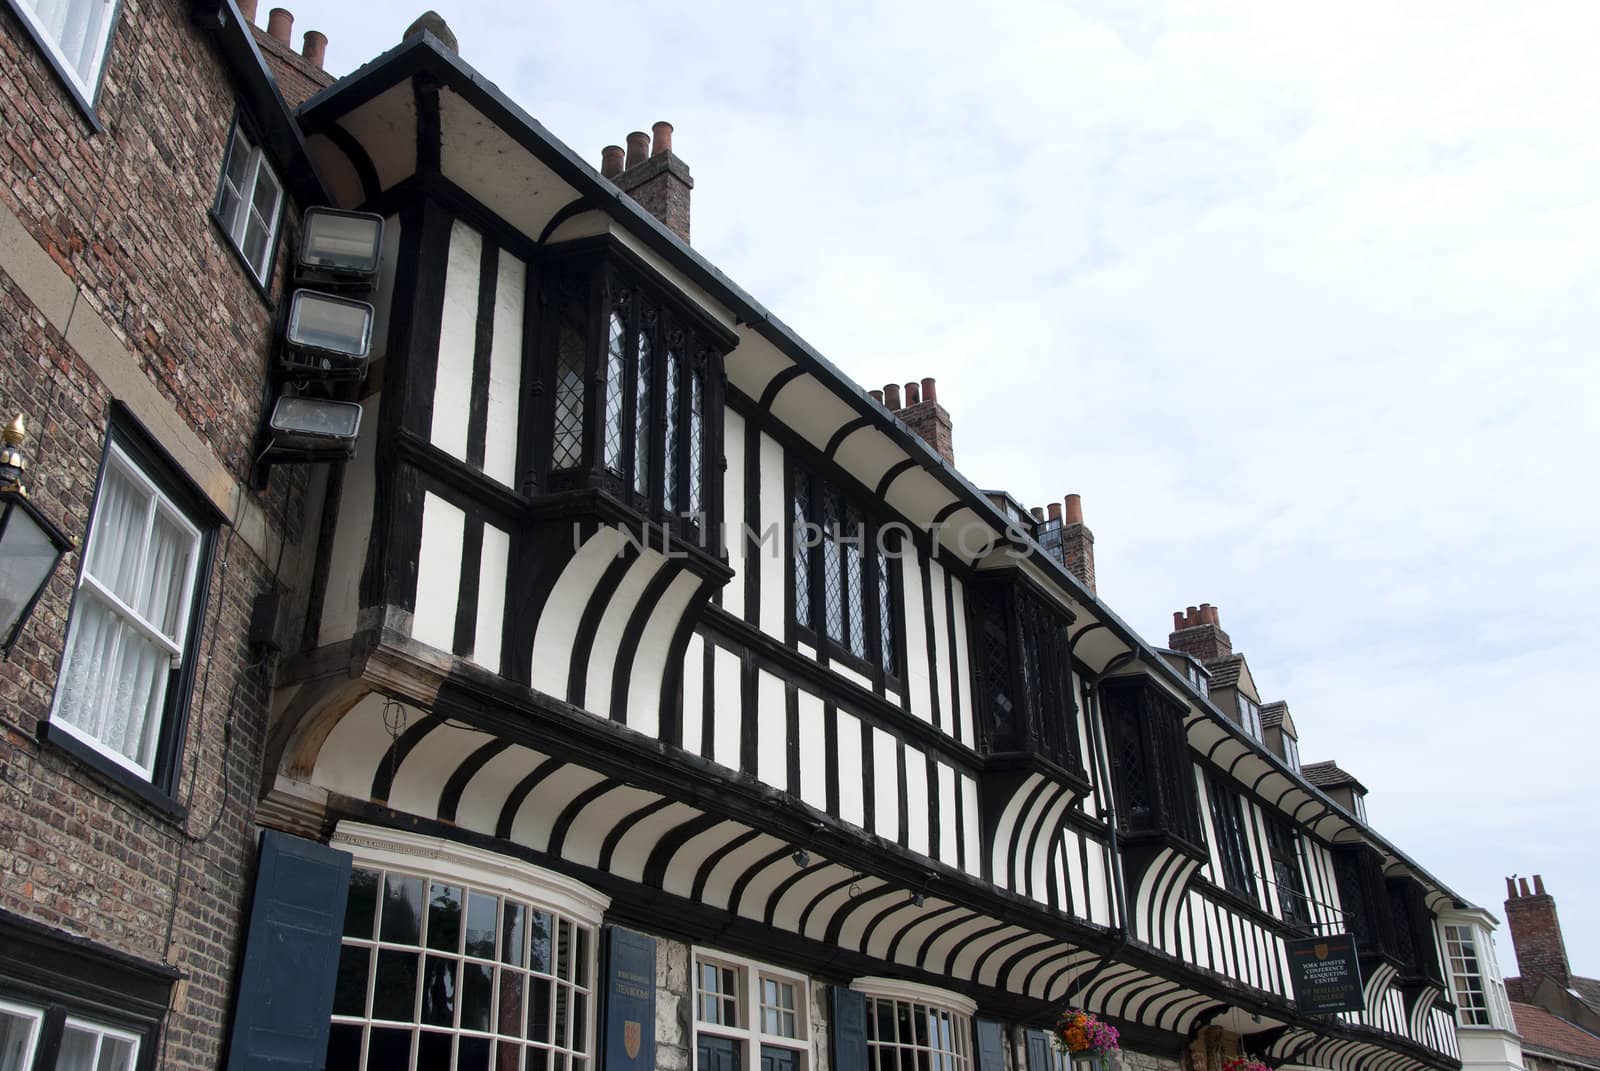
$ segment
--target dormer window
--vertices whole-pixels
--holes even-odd
[[[1298,745],[1296,738],[1286,732],[1281,735],[1284,751],[1284,757],[1290,768],[1298,772],[1301,767]]]
[[[1209,675],[1194,662],[1187,662],[1186,667],[1186,678],[1192,690],[1203,698],[1209,697]]]
[[[1237,705],[1241,725],[1249,736],[1258,742],[1262,740],[1263,736],[1260,708],[1258,704],[1240,691],[1237,695]]]

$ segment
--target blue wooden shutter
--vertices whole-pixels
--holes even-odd
[[[603,1071],[652,1071],[655,1067],[655,986],[656,942],[653,937],[611,925],[603,931],[604,980],[600,1047]]]
[[[865,995],[844,986],[834,986],[831,991],[831,1017],[832,1071],[869,1071]]]
[[[978,1071],[1005,1071],[1002,1025],[998,1021],[979,1019],[975,1025],[977,1040]]]
[[[1027,1071],[1052,1071],[1051,1045],[1050,1037],[1042,1031],[1029,1029],[1027,1033]]]
[[[352,862],[349,854],[315,842],[270,830],[262,834],[257,879],[237,993],[233,1028],[229,1048],[228,1071],[320,1069],[324,1066]]]

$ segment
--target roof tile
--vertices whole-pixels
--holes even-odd
[[[1511,1006],[1517,1029],[1522,1038],[1524,1048],[1574,1058],[1586,1064],[1600,1066],[1600,1037],[1590,1033],[1571,1022],[1536,1006],[1513,1002]]]

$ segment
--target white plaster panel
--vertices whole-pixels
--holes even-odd
[[[858,718],[842,710],[836,710],[837,728],[837,771],[839,795],[839,818],[858,826],[864,826],[863,769],[861,746],[861,725]]]
[[[612,857],[611,872],[619,877],[634,881],[641,880],[650,854],[660,839],[674,828],[699,815],[699,811],[687,805],[676,802],[634,824],[619,840]]]
[[[742,892],[739,903],[730,908],[743,916],[764,921],[768,898],[781,883],[793,877],[797,870],[796,863],[786,857],[765,868],[753,877]]]
[[[701,751],[705,684],[704,639],[698,634],[692,635],[686,645],[682,678],[682,708],[681,719],[682,745],[685,750],[696,753]]]
[[[907,817],[908,847],[913,851],[923,855],[929,855],[928,799],[927,765],[925,753],[908,745],[906,752]]]
[[[777,850],[782,844],[775,838],[763,835],[755,838],[729,853],[716,863],[709,874],[702,893],[701,902],[712,907],[727,908],[733,885],[747,869],[755,864],[763,857]]]
[[[340,119],[339,124],[358,140],[371,158],[382,190],[387,190],[413,173],[416,168],[416,129],[415,90],[408,80],[404,80],[371,100],[357,107]]]
[[[738,770],[740,766],[742,727],[742,684],[740,659],[733,651],[719,646],[714,649],[713,748],[712,760],[730,769]]]
[[[345,466],[336,527],[330,551],[326,590],[318,636],[318,643],[328,644],[349,638],[354,633],[361,604],[360,587],[372,525],[374,496],[374,459],[381,394],[372,394],[362,400],[363,414],[358,439],[356,457]]]
[[[564,700],[567,696],[571,654],[575,633],[572,623],[579,620],[600,577],[621,550],[623,537],[617,528],[602,525],[582,546],[565,567],[553,586],[536,628],[531,661],[531,683],[534,688]]]
[[[733,616],[743,618],[745,609],[744,571],[747,567],[745,538],[745,478],[746,454],[745,422],[742,416],[730,408],[723,406],[725,456],[727,465],[723,476],[724,520],[730,565],[735,575],[720,591],[722,607]]]
[[[1064,838],[1064,856],[1067,868],[1068,884],[1070,890],[1072,913],[1081,918],[1090,918],[1087,889],[1087,882],[1082,855],[1083,845],[1081,835],[1068,830]]]
[[[395,773],[388,799],[389,804],[394,810],[425,816],[436,815],[445,783],[467,757],[491,740],[490,736],[481,732],[460,728],[448,723],[437,726],[428,733],[422,744],[409,752]]]
[[[369,693],[341,718],[330,732],[318,753],[311,779],[317,786],[361,800],[370,799],[373,777],[379,763],[383,761],[392,743],[392,738],[384,722],[385,697],[377,693]],[[402,707],[406,724],[414,724],[422,715],[418,710]]]
[[[721,822],[688,839],[672,856],[667,866],[663,882],[664,891],[686,897],[691,893],[695,876],[703,862],[716,851],[747,830],[745,826],[730,820]]]
[[[759,514],[758,537],[767,532],[774,532],[774,538],[762,538],[759,549],[760,591],[759,626],[767,634],[780,639],[784,637],[785,606],[786,602],[785,567],[787,563],[782,552],[783,540],[778,536],[787,517],[787,506],[784,495],[784,451],[776,440],[764,433],[760,436],[759,455]]]
[[[701,581],[685,570],[667,585],[646,623],[633,662],[628,697],[627,723],[630,728],[652,737],[659,737],[662,689],[668,652],[673,635]]]
[[[439,93],[441,121],[441,167],[444,174],[530,239],[537,239],[550,218],[576,195],[574,190],[554,172],[452,89],[446,88]]]
[[[782,679],[763,670],[757,674],[757,718],[758,730],[757,753],[757,775],[760,780],[781,790],[787,790],[787,768],[788,736],[786,690]]]
[[[800,795],[804,802],[820,810],[827,810],[827,757],[824,702],[820,697],[803,689],[798,692],[798,719]]]
[[[898,762],[898,750],[895,737],[881,729],[874,727],[872,733],[874,772],[874,832],[889,840],[897,840],[899,831]]]
[[[516,459],[526,283],[526,263],[502,249],[499,254],[491,341],[485,448],[483,470],[485,474],[507,486],[516,487]]]
[[[574,820],[568,828],[563,844],[563,857],[572,862],[589,867],[597,866],[605,838],[616,823],[636,811],[662,798],[654,793],[629,786],[617,786],[590,803]]]
[[[873,688],[872,682],[867,676],[852,669],[836,660],[829,663],[829,667],[835,674],[869,691]]]
[[[952,579],[952,608],[954,616],[955,646],[952,656],[952,670],[954,677],[954,693],[959,700],[960,713],[958,718],[954,719],[954,735],[960,742],[975,747],[975,738],[973,730],[973,698],[971,692],[970,652],[965,602],[964,585],[959,579]]]
[[[566,805],[581,793],[603,780],[603,775],[589,769],[569,764],[556,771],[544,780],[524,799],[513,820],[510,839],[516,843],[540,851],[547,850],[550,832]]]
[[[1086,855],[1086,869],[1085,878],[1089,909],[1088,916],[1094,922],[1109,925],[1111,920],[1111,912],[1107,897],[1106,862],[1102,851],[1097,844],[1089,843]]]
[[[415,607],[411,630],[414,639],[448,653],[453,647],[456,615],[459,599],[465,516],[462,509],[429,492],[424,498]]]
[[[452,224],[447,262],[437,357],[437,366],[430,439],[433,444],[458,459],[466,460],[483,244],[481,234],[458,219]]]
[[[929,563],[931,585],[931,607],[934,626],[934,679],[938,682],[940,722],[945,732],[950,735],[956,735],[954,724],[954,708],[950,686],[952,667],[949,645],[949,629],[948,606],[945,594],[945,569],[936,560]]]
[[[939,761],[937,769],[940,827],[938,831],[937,858],[952,866],[956,865],[959,855],[958,843],[959,829],[957,822],[956,771],[952,766]]]
[[[905,628],[906,677],[912,715],[926,722],[932,722],[931,694],[921,568],[918,556],[909,552],[901,561],[902,594]]]
[[[964,774],[961,777],[961,787],[963,798],[963,806],[966,871],[980,877],[982,872],[981,857],[980,810],[977,783],[975,779]]]
[[[607,604],[591,644],[585,683],[585,708],[601,717],[612,717],[612,690],[616,660],[628,622],[639,605],[639,598],[665,561],[658,552],[645,551],[629,566]],[[635,680],[630,686],[630,708],[632,704]],[[641,635],[640,655],[644,644],[649,638]]]
[[[486,763],[469,781],[457,805],[456,824],[460,827],[488,835],[495,833],[504,804],[517,784],[548,757],[543,754],[520,745],[513,745]]]
[[[778,928],[794,931],[798,928],[800,914],[812,900],[828,887],[848,876],[849,872],[832,865],[819,867],[789,887],[780,898],[774,908],[773,917],[774,923]]]
[[[1013,855],[1012,836],[1017,823],[1022,817],[1022,807],[1032,792],[1044,778],[1041,774],[1036,773],[1031,775],[1013,791],[1006,803],[996,824],[993,840],[992,873],[996,876],[997,884],[1020,891],[1016,884],[1016,878],[1008,864]]]
[[[496,673],[500,671],[509,552],[509,533],[487,523],[483,527],[473,661]]]
[[[1036,841],[1031,886],[1030,890],[1033,897],[1042,902],[1049,901],[1046,887],[1047,867],[1055,834],[1059,828],[1061,816],[1072,797],[1070,792],[1062,792],[1044,817],[1034,835]]]

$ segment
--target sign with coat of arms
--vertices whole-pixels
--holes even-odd
[[[1315,1014],[1363,1010],[1364,1004],[1361,973],[1354,938],[1347,933],[1287,941],[1291,981],[1297,1006],[1302,1013]]]
[[[604,930],[603,945],[602,1035],[600,1049],[603,1061],[600,1071],[654,1071],[655,977],[655,940],[650,936],[614,926]]]

